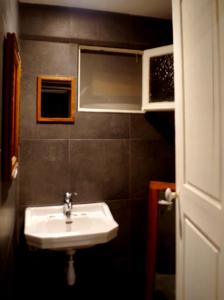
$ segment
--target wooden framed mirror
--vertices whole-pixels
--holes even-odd
[[[3,100],[3,132],[2,155],[2,168],[3,180],[8,181],[16,177],[19,160],[18,158],[19,154],[19,119],[20,97],[20,88],[21,66],[21,62],[18,45],[15,33],[7,33],[4,43],[4,59]]]
[[[74,78],[70,77],[41,76],[37,76],[37,123],[74,123],[74,107],[75,103],[74,96],[75,92],[74,91]]]

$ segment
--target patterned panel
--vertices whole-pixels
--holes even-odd
[[[158,56],[152,57],[150,59],[150,101],[152,102],[173,101],[174,99],[174,75],[173,58],[173,54],[167,54],[165,55]]]

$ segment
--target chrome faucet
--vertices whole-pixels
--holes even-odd
[[[70,218],[71,217],[72,205],[72,193],[66,192],[64,196],[64,206],[63,210],[65,215],[66,215],[67,218]]]
[[[63,211],[67,218],[70,218],[71,217],[72,207],[72,195],[78,196],[77,195],[79,194],[75,192],[75,193],[66,192],[64,195],[64,204]]]

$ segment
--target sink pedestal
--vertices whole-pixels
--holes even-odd
[[[68,255],[69,260],[68,260],[67,277],[67,283],[69,286],[73,286],[74,285],[76,281],[76,277],[74,265],[74,255],[76,251],[77,250],[71,249],[67,251],[66,252],[67,256]]]

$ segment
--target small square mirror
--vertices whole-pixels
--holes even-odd
[[[37,79],[37,122],[42,123],[74,123],[74,79],[71,77],[62,77],[42,76],[38,76]]]

